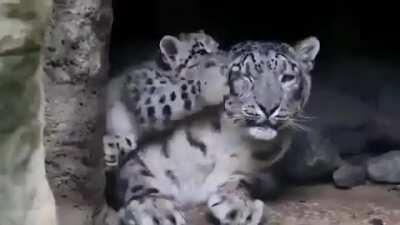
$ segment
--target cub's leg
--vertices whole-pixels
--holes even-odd
[[[103,136],[103,140],[104,156],[106,168],[108,170],[117,167],[120,161],[120,157],[122,157],[126,155],[130,152],[135,150],[137,146],[136,145],[137,136],[136,134],[132,132],[133,133],[122,135],[124,134],[118,135],[112,135],[108,134]]]
[[[163,195],[156,186],[151,185],[160,177],[160,174],[153,174],[153,172],[149,170],[145,163],[141,160],[140,156],[136,155],[128,160],[123,167],[119,175],[119,182],[117,182],[117,192],[123,201],[122,207],[119,210],[119,216],[120,224],[129,225],[182,225],[186,224],[183,214],[177,207],[177,205],[171,197]]]
[[[106,110],[106,133],[103,137],[103,146],[106,169],[110,169],[115,167],[118,165],[120,156],[136,149],[138,137],[138,127],[135,118],[133,118],[134,114],[130,112],[125,104],[121,101],[121,94],[123,90],[123,84],[126,78],[124,77],[119,77],[112,80],[107,87]]]
[[[258,225],[261,221],[263,214],[264,204],[261,200],[253,199],[251,198],[247,188],[249,184],[245,181],[245,177],[241,175],[232,175],[228,182],[227,182],[219,188],[217,192],[210,196],[207,204],[209,209],[214,217],[219,220],[222,225],[226,224],[233,225]]]
[[[104,155],[106,167],[107,170],[114,168],[119,165],[120,157],[126,155],[130,152],[135,150],[137,147],[138,133],[138,129],[134,120],[131,115],[123,104],[123,103],[118,101],[114,103],[112,107],[109,111],[107,115],[107,134],[103,136]]]

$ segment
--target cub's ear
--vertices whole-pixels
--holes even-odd
[[[312,63],[315,59],[320,49],[320,44],[319,40],[315,37],[311,36],[313,37],[309,37],[298,42],[294,47],[295,50],[300,58],[300,60],[306,63]]]
[[[168,64],[173,68],[174,68],[179,64],[178,57],[180,42],[176,37],[168,35],[162,37],[159,44],[160,50],[164,61]]]

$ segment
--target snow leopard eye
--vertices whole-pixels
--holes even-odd
[[[197,63],[193,64],[187,67],[190,69],[191,69],[199,65],[200,64]]]

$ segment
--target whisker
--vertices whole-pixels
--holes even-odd
[[[297,118],[292,118],[293,121],[298,122],[309,122],[310,120],[309,119]]]
[[[315,116],[311,116],[311,115],[304,114],[304,112],[300,112],[299,114],[298,112],[298,115],[306,118],[315,118]]]
[[[303,124],[301,124],[297,122],[292,119],[291,119],[289,120],[288,121],[288,125],[296,130],[300,131],[311,132],[313,129],[312,128],[307,126]]]
[[[308,118],[304,118],[294,117],[293,119],[297,121],[308,122],[313,121],[313,119]]]
[[[318,118],[315,116],[307,115],[302,111],[300,112],[295,116],[298,117],[306,119],[314,119]]]

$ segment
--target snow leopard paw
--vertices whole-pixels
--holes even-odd
[[[175,206],[172,201],[166,199],[156,198],[147,198],[142,201],[133,200],[125,207],[120,210],[119,215],[120,220],[120,224],[127,225],[185,225],[186,223],[184,218],[182,214]]]
[[[208,203],[208,207],[214,217],[219,220],[220,224],[223,225],[227,224],[232,225],[257,225],[261,222],[263,214],[264,203],[259,200],[255,200],[242,196],[234,194],[230,194],[216,193],[209,198]]]

